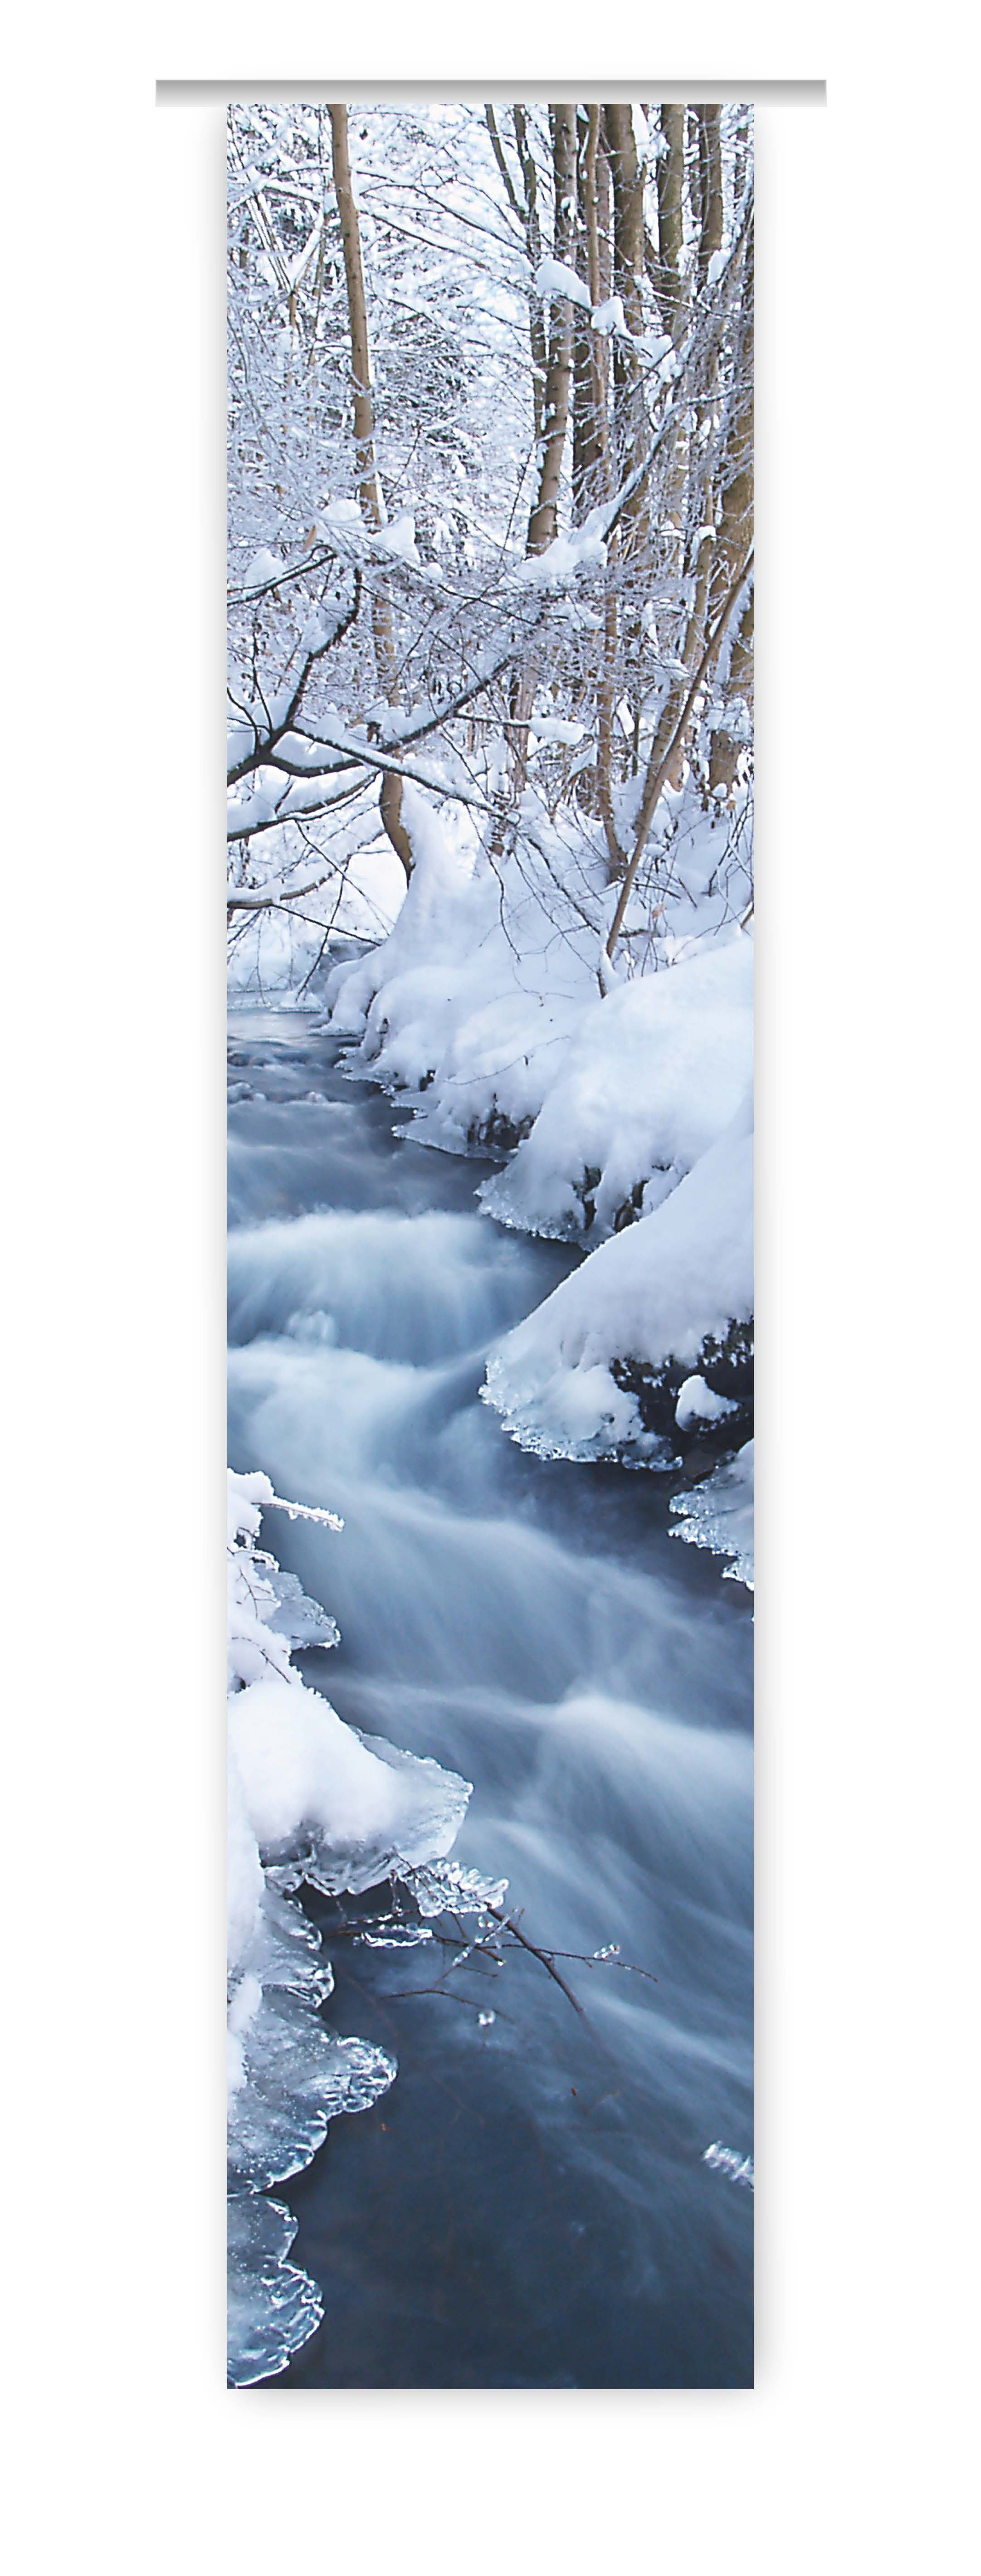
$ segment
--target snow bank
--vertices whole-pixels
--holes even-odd
[[[503,1164],[475,1193],[483,1212],[509,1227],[586,1244],[585,1264],[492,1352],[484,1392],[520,1445],[551,1455],[667,1465],[681,1452],[694,1481],[750,1433],[752,1277],[752,952],[738,858],[689,783],[663,805],[651,861],[658,875],[630,907],[613,987],[600,995],[596,965],[614,897],[602,835],[583,820],[574,841],[528,811],[513,848],[493,855],[478,848],[471,817],[450,827],[418,791],[405,791],[417,866],[392,933],[367,958],[336,968],[327,988],[331,1030],[352,1040],[351,1069],[363,1068],[406,1101],[405,1137],[457,1153],[496,1153]],[[636,780],[622,787],[621,829],[627,831]]]
[[[285,2261],[295,2230],[287,2210],[257,2197],[304,2167],[323,2142],[331,2116],[367,2109],[395,2078],[395,2063],[386,2053],[359,2040],[338,2038],[319,2017],[334,1982],[317,1933],[289,1897],[304,1881],[335,1893],[422,1871],[424,1888],[437,1887],[470,1794],[469,1784],[430,1760],[420,1760],[345,1726],[325,1699],[305,1685],[290,1661],[292,1645],[335,1644],[337,1626],[257,1544],[262,1509],[276,1502],[269,1479],[229,1475],[228,2151],[229,2155],[229,2375],[236,2386],[279,2372],[319,2320],[322,2305],[313,2282]]]
[[[651,1214],[734,1117],[752,1072],[752,943],[737,931],[723,943],[663,971],[625,985],[588,1007],[559,1067],[531,1132],[506,1170],[484,1185],[478,1195],[486,1211],[504,1222],[542,1234],[571,1237],[588,1225],[596,1243],[638,1213]]]
[[[571,1041],[584,1007],[596,996],[594,930],[580,926],[544,855],[524,845],[494,866],[477,850],[471,819],[438,817],[417,791],[403,790],[403,813],[412,834],[416,865],[393,932],[367,958],[336,967],[326,988],[331,1032],[358,1041],[355,1059],[388,1088],[413,1095],[413,1139],[459,1153],[497,1141],[511,1143],[538,1113],[553,1075],[556,1051]],[[559,974],[549,956],[571,926],[573,942],[564,942]]]
[[[328,1703],[293,1674],[286,1680],[274,1674],[233,1695],[228,1712],[231,1755],[238,1772],[249,1826],[267,1862],[275,1860],[297,1885],[301,1877],[329,1893],[375,1885],[405,1864],[416,1865],[447,1852],[462,1819],[468,1791],[465,1783],[376,1739],[372,1746],[338,1718]]]
[[[488,1212],[537,1232],[611,1231],[623,1201],[662,1170],[677,1181],[730,1119],[750,1077],[752,942],[736,925],[749,883],[697,799],[686,793],[665,814],[653,854],[664,877],[656,906],[646,897],[631,904],[619,963],[640,968],[600,998],[597,961],[613,898],[602,828],[582,818],[574,836],[550,822],[533,796],[515,845],[495,855],[480,847],[472,814],[435,808],[418,789],[405,787],[402,804],[415,855],[414,871],[394,928],[365,958],[335,966],[325,987],[330,1030],[352,1042],[353,1059],[391,1091],[406,1093],[414,1139],[456,1152],[527,1144],[506,1182],[485,1197]],[[542,712],[531,720],[540,758],[560,758],[573,747],[553,737],[573,731]],[[588,1173],[598,1170],[601,1186],[591,1208],[584,1204]],[[639,782],[630,780],[621,792],[629,805]],[[654,1186],[647,1207],[665,1191]]]
[[[485,1397],[501,1414],[518,1445],[546,1455],[584,1459],[627,1454],[649,1459],[665,1454],[663,1434],[653,1427],[644,1400],[645,1386],[668,1388],[672,1417],[682,1383],[693,1374],[726,1376],[742,1362],[742,1342],[733,1353],[732,1325],[748,1326],[752,1310],[752,1107],[748,1097],[722,1135],[659,1208],[602,1245],[527,1318],[504,1338],[488,1363]]]

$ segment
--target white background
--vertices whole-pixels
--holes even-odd
[[[974,1118],[967,1113],[976,1010],[975,300],[967,293],[968,177],[978,152],[971,73],[948,11],[720,9],[543,22],[378,9],[339,32],[333,11],[101,8],[20,30],[7,66],[4,870],[8,2142],[4,2253],[17,2526],[12,2563],[158,2571],[382,2567],[959,2570],[966,2562],[978,2139],[968,1949],[977,1832]],[[154,106],[153,78],[828,79],[828,106],[759,103],[760,1501],[758,2383],[753,2393],[226,2394],[222,2383],[222,108]]]

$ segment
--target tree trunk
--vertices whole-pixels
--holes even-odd
[[[544,553],[557,535],[559,490],[569,417],[573,372],[573,331],[569,298],[550,297],[551,316],[543,414],[538,453],[538,486],[527,529],[526,556]],[[569,265],[574,247],[576,196],[576,110],[571,104],[549,106],[553,159],[555,206],[553,245],[555,258]],[[510,728],[505,728],[513,763],[515,791],[520,792],[527,777],[528,723],[532,709],[538,669],[537,658],[533,653],[515,671],[510,692]],[[530,161],[526,131],[521,138]],[[515,109],[516,134],[519,114]]]
[[[643,327],[642,282],[644,263],[643,172],[638,158],[630,105],[607,105],[603,112],[612,183],[614,228],[613,289],[621,297],[627,331],[639,337]],[[629,343],[618,337],[614,347],[614,438],[618,475],[625,479],[640,457],[646,427],[639,356]],[[642,489],[632,496],[623,514],[623,553],[627,559],[643,545],[647,531],[647,503]]]
[[[741,696],[751,714],[753,705],[753,593],[751,593],[741,618],[734,638],[725,692],[730,700]],[[722,790],[730,797],[735,781],[739,754],[744,745],[721,727],[713,736],[710,758],[709,785],[712,791]]]
[[[523,205],[516,208],[524,221],[527,253],[533,277],[541,258],[541,236],[537,202],[537,178],[535,162],[528,135],[526,111],[517,103],[512,110],[515,140],[522,180]],[[529,297],[529,328],[532,368],[534,428],[536,447],[541,443],[543,429],[548,352],[542,299],[532,287]]]
[[[686,513],[688,528],[696,530],[686,568],[694,583],[680,657],[687,670],[694,668],[701,651],[712,603],[717,602],[727,583],[715,578],[711,482],[699,473],[705,434],[711,428],[717,380],[718,350],[713,344],[702,361],[694,440],[681,449],[675,465],[677,477],[685,466],[689,485]],[[705,285],[712,256],[722,248],[723,204],[719,108],[711,106],[692,110],[697,139],[698,184],[695,201],[700,222],[696,268],[699,284]],[[662,712],[654,749],[660,755],[674,728],[684,689],[683,681],[671,693]],[[680,785],[684,756],[683,739],[673,752],[669,780],[673,787]],[[740,552],[747,551],[748,531]]]
[[[606,958],[612,962],[640,861],[663,788],[671,773],[671,765],[678,747],[683,742],[699,692],[723,644],[730,617],[752,563],[751,549],[732,581],[702,651],[677,718],[673,733],[661,755],[655,742],[649,759],[633,848],[606,944]],[[601,989],[605,989],[601,967]]]
[[[611,880],[621,872],[626,860],[615,830],[612,800],[613,730],[618,629],[618,605],[615,581],[620,539],[616,530],[609,540],[603,635],[597,681],[597,727],[596,804],[604,825]],[[609,162],[604,145],[601,106],[591,104],[580,165],[580,191],[589,291],[594,308],[608,299],[612,283],[612,245],[610,237],[611,192]],[[593,502],[605,501],[611,493],[608,405],[608,342],[605,335],[589,331],[592,372],[589,395],[593,411],[597,457]]]
[[[721,249],[723,234],[723,200],[720,126],[721,110],[719,106],[708,105],[695,110],[698,124],[698,154],[700,178],[700,231],[697,264],[699,283],[705,282],[711,257]]]
[[[581,524],[591,508],[609,497],[606,406],[606,336],[593,330],[589,314],[579,305],[575,309],[573,379],[573,519]],[[576,274],[585,274],[594,308],[602,300],[597,185],[600,112],[598,105],[578,109]]]
[[[606,104],[603,117],[613,196],[613,291],[621,297],[626,331],[639,337],[643,328],[642,284],[645,260],[643,169],[637,151],[631,106]],[[618,530],[614,609],[619,632],[616,642],[618,678],[611,673],[603,715],[612,757],[613,710],[620,687],[624,688],[633,712],[636,740],[642,693],[640,662],[642,647],[641,602],[649,586],[650,524],[647,487],[640,482],[625,505]],[[647,442],[647,420],[640,358],[628,339],[616,337],[613,355],[613,447],[617,479],[626,479],[639,463]],[[624,863],[605,811],[604,818],[611,868],[621,869]]]
[[[531,556],[545,551],[557,534],[558,497],[568,421],[572,362],[571,308],[567,297],[551,298],[551,323],[537,495],[530,519],[526,552]],[[573,229],[576,194],[576,149],[575,108],[569,105],[557,105],[549,109],[552,130],[555,201],[554,251],[556,259],[568,264],[573,246]]]
[[[660,129],[667,148],[656,164],[659,240],[659,297],[664,326],[677,346],[682,335],[684,319],[684,299],[682,279],[684,157],[685,110],[681,105],[664,104],[659,109]]]
[[[723,475],[710,600],[712,607],[724,590],[736,564],[743,559],[751,539],[753,522],[754,354],[754,268],[752,228],[747,236],[742,291],[739,361],[733,400],[733,413]],[[753,602],[751,597],[741,619],[734,640],[727,686],[728,695],[742,697],[752,711],[753,695]],[[709,782],[712,789],[733,787],[740,743],[721,729],[714,735],[710,760]]]
[[[343,242],[351,348],[356,472],[361,510],[367,526],[377,531],[385,522],[376,462],[367,313],[357,208],[352,185],[348,147],[347,106],[331,105],[332,164]],[[390,707],[400,703],[390,603],[382,583],[376,580],[372,588],[372,627],[379,684]],[[380,815],[387,834],[409,878],[413,864],[410,838],[401,818],[402,780],[385,772],[380,793]]]

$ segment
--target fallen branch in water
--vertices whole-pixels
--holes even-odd
[[[487,1916],[497,1921],[505,1931],[509,1931],[520,1944],[544,1966],[579,2016],[588,2024],[588,2016],[580,2002],[555,1966],[550,1955],[531,1941],[521,1930],[514,1916],[492,1906],[487,1906],[484,1910]]]
[[[597,1966],[615,1967],[627,1973],[640,1975],[650,1982],[660,1982],[653,1972],[621,1958],[617,1944],[594,1954],[538,1946],[523,1930],[515,1915],[489,1903],[482,1908],[484,1922],[492,1921],[543,1966],[577,2014],[591,2031],[593,2026],[583,2005],[554,1963],[559,1958],[572,1961],[591,1969]],[[503,1965],[503,1952],[477,1935],[469,1940],[459,1919],[448,1906],[447,1911],[456,1925],[456,1934],[437,1931],[434,1936],[441,1947],[455,1949],[459,1955],[451,1962],[448,1975],[471,1959],[488,1958],[496,1966]],[[357,1939],[363,1936],[364,1925],[346,1919],[328,1929],[329,1940],[346,1937]],[[451,1991],[443,1982],[433,1985],[397,1990],[400,1997],[447,1994]],[[459,1995],[457,1999],[473,2011],[480,2008],[468,1998]]]

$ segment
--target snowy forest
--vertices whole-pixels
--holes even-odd
[[[746,105],[232,106],[228,118],[229,1842],[229,2376],[235,2386],[749,2386],[751,2379],[752,956],[753,956],[753,111]]]

